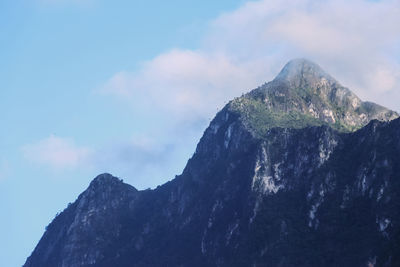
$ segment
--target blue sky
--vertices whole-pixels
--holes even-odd
[[[108,171],[140,189],[157,186],[180,173],[211,118],[229,100],[273,78],[286,61],[295,57],[306,57],[315,61],[363,99],[377,102],[399,111],[400,85],[400,4],[396,1],[337,1],[287,0],[253,1],[236,0],[208,1],[112,1],[90,0],[17,0],[0,2],[0,121],[3,129],[0,133],[0,210],[4,211],[0,224],[0,266],[18,266],[24,263],[43,233],[45,227],[58,212],[74,201],[96,175]]]
[[[152,187],[175,176],[184,166],[185,160],[194,150],[196,140],[188,138],[186,148],[174,154],[177,160],[169,160],[171,167],[164,165],[164,172],[137,171],[147,177],[136,178],[127,161],[135,161],[136,154],[119,164],[92,163],[89,167],[76,166],[77,162],[54,164],[46,164],[45,160],[38,162],[24,157],[24,147],[54,137],[52,141],[68,141],[64,148],[76,149],[80,146],[98,150],[120,150],[126,145],[129,154],[131,140],[138,136],[144,140],[147,131],[162,131],[164,122],[157,122],[157,114],[139,114],[128,105],[123,105],[98,92],[102,85],[116,73],[124,69],[134,71],[144,61],[175,46],[190,48],[194,47],[207,22],[224,10],[236,8],[241,1],[211,1],[198,4],[185,1],[0,1],[0,59],[0,119],[3,129],[0,133],[0,205],[3,215],[0,221],[0,266],[20,266],[33,249],[51,219],[86,188],[91,179],[99,173],[108,171],[120,176],[132,174],[126,181],[140,188]],[[161,160],[165,161],[166,146],[157,151],[150,147],[139,161]],[[107,161],[106,157],[99,161]]]

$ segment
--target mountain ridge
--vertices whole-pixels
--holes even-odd
[[[393,114],[385,108],[384,113],[390,115],[388,120],[371,120],[359,129],[335,129],[334,124],[323,121],[309,121],[300,116],[295,125],[292,117],[284,123],[278,120],[262,120],[267,112],[304,114],[309,110],[287,104],[300,103],[288,93],[310,89],[342,89],[342,87],[320,87],[321,75],[314,82],[307,82],[309,88],[282,82],[282,77],[233,101],[218,113],[205,131],[181,175],[153,190],[139,190],[108,174],[99,175],[80,196],[50,223],[46,231],[24,266],[28,267],[65,266],[274,266],[394,266],[400,265],[400,215],[398,207],[400,196],[396,190],[400,185],[400,119],[389,120]],[[245,102],[243,111],[234,105],[244,100],[259,101],[264,112],[259,113]],[[288,98],[282,102],[275,100],[274,93],[282,89]],[[255,125],[251,115],[260,120]],[[303,61],[295,61],[295,69]]]

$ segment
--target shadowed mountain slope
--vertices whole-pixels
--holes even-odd
[[[373,103],[363,102],[348,89],[342,86],[315,64],[302,58],[288,63],[274,80],[232,101],[216,115],[204,133],[193,155],[180,176],[152,190],[139,191],[108,174],[99,175],[79,197],[51,222],[39,243],[24,265],[28,267],[120,266],[400,266],[400,121],[396,113]]]

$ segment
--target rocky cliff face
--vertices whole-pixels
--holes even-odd
[[[135,201],[138,195],[138,191],[131,186],[123,183],[118,179],[108,174],[102,174],[93,180],[87,190],[81,194],[75,202],[67,207],[62,213],[57,216],[47,228],[40,242],[41,246],[36,247],[35,252],[38,257],[31,257],[29,261],[29,265],[36,266],[86,266],[92,264],[111,253],[109,244],[117,241],[125,227],[124,222],[126,216],[125,212]],[[103,254],[99,255],[99,251],[106,250]]]
[[[229,103],[210,123],[182,174],[153,190],[139,191],[108,174],[99,175],[78,199],[53,220],[24,266],[267,266],[400,266],[400,195],[397,190],[400,185],[400,122],[396,113],[375,104],[363,102],[314,64],[305,60],[295,60],[287,64],[276,79]]]

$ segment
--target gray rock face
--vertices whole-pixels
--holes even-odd
[[[65,267],[76,266],[87,266],[93,264],[97,261],[106,257],[108,252],[104,250],[111,243],[119,239],[123,226],[123,222],[124,214],[135,201],[138,191],[134,188],[124,183],[120,180],[108,174],[101,174],[93,180],[87,190],[82,193],[78,198],[75,203],[71,204],[60,214],[54,219],[52,223],[48,226],[44,235],[40,241],[41,246],[38,246],[35,250],[36,255],[40,255],[40,257],[34,258],[30,257],[25,265],[28,266],[61,266]],[[54,237],[53,233],[57,233]]]
[[[358,99],[326,74],[316,65],[304,60],[296,60],[289,63],[275,80],[230,103],[218,113],[204,133],[193,156],[188,162],[182,174],[153,190],[139,191],[107,174],[98,176],[78,199],[53,220],[25,265],[30,267],[63,266],[400,266],[400,195],[397,189],[400,185],[400,119],[390,120],[398,114],[372,104],[360,102],[358,107],[371,105],[366,118],[367,125],[356,131],[339,130],[322,117],[315,117],[321,123],[289,115],[293,110],[305,115],[307,111],[302,105],[314,104],[317,114],[333,102],[344,108],[344,113],[356,114],[357,107],[351,109],[352,99]],[[305,87],[318,93],[317,98],[298,98],[299,89]],[[283,102],[278,102],[276,92],[284,92]],[[334,119],[348,124],[344,119],[333,113]],[[328,86],[320,86],[323,79]],[[372,117],[382,119],[368,121]],[[348,93],[336,93],[341,90]]]

